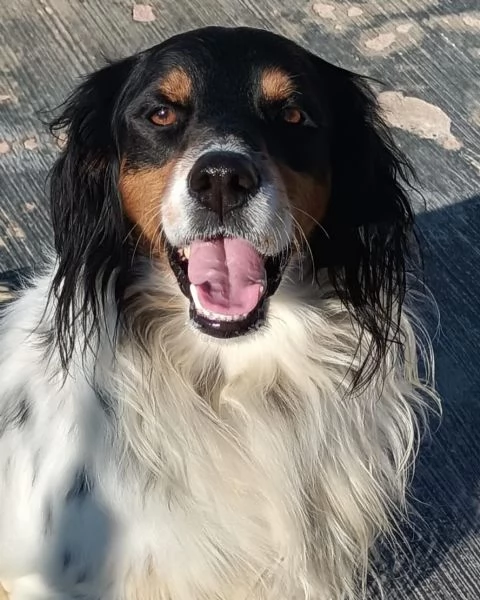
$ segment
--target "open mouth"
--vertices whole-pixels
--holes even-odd
[[[237,337],[258,329],[264,324],[266,315],[265,300],[277,290],[290,252],[289,248],[275,256],[262,256],[251,243],[242,238],[219,237],[207,240],[196,240],[181,249],[167,244],[168,257],[182,293],[190,300],[190,316],[193,322],[200,330],[214,337],[225,338]]]

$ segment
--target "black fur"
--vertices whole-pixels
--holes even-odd
[[[8,430],[16,428],[17,430],[25,427],[31,417],[31,405],[25,391],[21,390],[18,390],[12,394],[11,402],[7,405],[7,409],[0,420],[0,435],[2,435]]]
[[[69,99],[61,116],[52,124],[52,131],[66,127],[69,141],[53,170],[51,180],[51,206],[59,264],[52,291],[57,298],[56,333],[64,369],[71,359],[78,322],[84,329],[88,341],[98,328],[112,275],[116,282],[112,295],[121,315],[125,290],[133,276],[132,260],[135,241],[128,235],[131,227],[123,215],[117,185],[121,159],[138,164],[159,164],[176,150],[187,147],[189,138],[202,135],[204,122],[214,122],[218,131],[239,131],[254,150],[262,139],[271,154],[298,170],[320,177],[330,163],[332,178],[332,197],[324,225],[329,237],[319,227],[310,238],[316,269],[327,268],[332,283],[359,326],[360,335],[367,331],[372,337],[371,349],[355,379],[355,385],[366,384],[382,363],[388,344],[399,341],[399,318],[406,287],[406,262],[414,217],[404,189],[413,173],[405,158],[396,147],[389,132],[379,116],[375,98],[363,78],[329,64],[279,36],[252,29],[207,28],[175,37],[148,51],[109,66],[89,77]],[[270,64],[283,66],[298,73],[298,80],[304,89],[303,98],[319,125],[317,133],[305,132],[282,135],[260,122],[257,114],[248,115],[246,100],[255,77],[252,71]],[[197,127],[185,124],[176,138],[156,138],[140,125],[128,126],[141,103],[152,103],[152,86],[157,83],[163,68],[172,64],[184,64],[195,79],[195,93],[204,99],[195,116]]]
[[[62,567],[64,571],[69,569],[70,566],[72,562],[72,554],[70,550],[69,549],[65,549],[62,556]]]
[[[52,503],[48,502],[45,507],[44,516],[44,524],[43,531],[45,536],[49,536],[52,532],[53,524],[53,512]]]
[[[90,494],[93,489],[93,483],[86,469],[87,468],[82,468],[76,473],[74,482],[71,488],[68,492],[66,498],[67,502],[78,500],[83,500]]]
[[[360,326],[360,335],[367,331],[372,335],[368,354],[354,378],[354,385],[367,384],[376,369],[380,367],[389,344],[401,342],[399,335],[400,318],[406,291],[407,261],[416,258],[418,249],[413,231],[414,216],[406,191],[415,182],[415,174],[411,165],[396,145],[388,128],[380,116],[376,99],[365,78],[329,65],[315,57],[319,70],[330,70],[333,83],[331,105],[333,118],[331,147],[332,157],[332,198],[324,225],[330,237],[318,228],[310,242],[317,266],[328,268],[330,280]]]
[[[55,246],[59,261],[52,288],[56,301],[56,336],[63,368],[67,368],[73,352],[77,322],[82,326],[88,341],[95,332],[103,311],[108,285],[114,272],[119,274],[114,297],[120,309],[128,268],[127,228],[124,221],[117,185],[120,160],[119,137],[121,133],[121,114],[127,93],[127,82],[133,83],[133,69],[138,59],[128,59],[121,62],[110,65],[88,77],[66,102],[62,114],[50,125],[52,133],[64,129],[69,133],[66,146],[51,173],[51,213],[54,231]]]

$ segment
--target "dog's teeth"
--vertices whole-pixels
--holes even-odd
[[[183,254],[187,260],[189,259],[190,255],[190,248],[189,246],[185,246],[182,250]]]
[[[228,315],[213,313],[209,311],[204,311],[204,315],[214,320],[224,322],[233,322],[240,321],[246,318],[247,314],[239,315]]]
[[[191,284],[190,287],[190,293],[195,307],[198,313],[202,316],[213,321],[228,322],[232,322],[244,320],[248,315],[248,313],[243,314],[239,315],[230,315],[220,314],[214,313],[206,309],[201,305],[195,285]]]
[[[195,307],[201,314],[203,310],[204,310],[199,300],[197,291],[195,285],[191,284],[190,287],[190,293],[194,303]]]

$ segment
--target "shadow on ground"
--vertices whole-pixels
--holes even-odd
[[[428,581],[434,570],[447,568],[451,576],[456,570],[464,581],[466,598],[480,597],[480,583],[468,582],[470,566],[467,561],[479,561],[480,541],[472,535],[480,531],[480,281],[480,195],[463,202],[418,216],[418,222],[425,263],[424,270],[425,281],[438,304],[440,327],[437,316],[427,318],[434,345],[437,387],[443,402],[443,417],[422,449],[417,466],[413,489],[414,500],[412,526],[404,531],[409,547],[394,558],[388,553],[379,569],[386,598],[401,596],[410,598],[418,588],[432,587],[432,582]],[[432,598],[455,598],[447,588],[453,584],[448,577],[443,580],[439,597],[431,590]],[[466,553],[458,549],[467,542],[470,547]]]

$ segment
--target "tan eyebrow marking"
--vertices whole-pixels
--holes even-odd
[[[160,92],[170,101],[174,103],[187,104],[191,97],[192,89],[192,81],[189,75],[180,67],[175,67],[168,72],[161,80],[159,88]]]
[[[261,77],[261,92],[264,100],[271,102],[276,102],[288,99],[295,91],[295,86],[289,74],[277,67],[269,67],[264,70]]]

